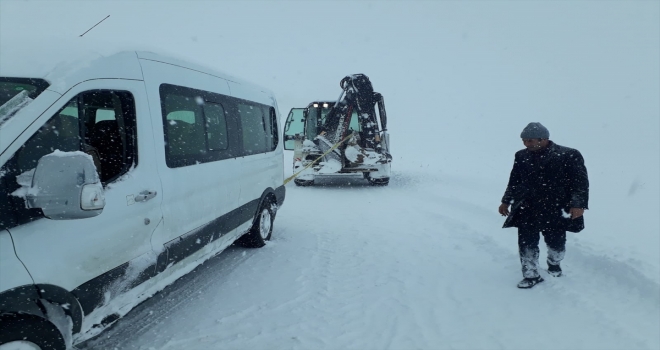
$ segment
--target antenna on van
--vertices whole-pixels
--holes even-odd
[[[91,30],[99,24],[109,17],[111,16],[109,15],[103,19],[96,24],[92,27],[82,34],[79,36],[81,37]]]

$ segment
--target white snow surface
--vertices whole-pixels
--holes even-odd
[[[287,200],[278,212],[272,241],[262,249],[254,250],[232,247],[126,315],[103,335],[80,346],[86,349],[529,349],[532,341],[535,349],[657,349],[659,345],[660,303],[658,280],[643,274],[632,261],[621,260],[614,251],[603,255],[586,242],[597,233],[588,230],[569,236],[563,276],[557,279],[541,272],[546,281],[528,291],[514,287],[521,277],[515,230],[499,230],[502,220],[483,196],[497,196],[500,190],[488,181],[415,171],[398,171],[386,188],[371,187],[362,179],[337,179],[312,188],[287,186]]]
[[[371,187],[361,178],[334,179],[309,188],[287,185],[287,200],[278,210],[272,241],[262,249],[249,250],[232,246],[130,311],[120,308],[121,319],[101,335],[77,346],[85,349],[660,349],[660,66],[660,5],[657,1],[559,2],[474,2],[416,1],[402,2],[258,1],[242,2],[0,1],[0,67],[30,68],[41,58],[33,55],[19,62],[7,58],[17,48],[57,48],[58,39],[72,40],[107,15],[112,16],[79,39],[80,43],[103,42],[108,53],[129,47],[170,54],[250,80],[275,92],[283,119],[292,107],[304,107],[317,96],[339,96],[338,80],[353,73],[365,73],[387,102],[388,128],[394,144],[391,183],[386,187]],[[590,177],[590,208],[585,212],[586,230],[569,234],[563,276],[556,279],[541,272],[546,281],[527,291],[514,287],[521,277],[515,228],[504,230],[497,211],[517,149],[521,149],[520,132],[528,122],[543,122],[556,143],[582,151]],[[124,293],[121,304],[134,306],[152,293]],[[291,152],[285,152],[285,175],[291,173]],[[541,239],[541,267],[546,247]]]
[[[345,154],[346,158],[352,162],[356,162],[361,164],[370,165],[377,164],[378,161],[381,160],[381,155],[376,152],[371,150],[363,149],[356,145],[348,146],[345,150]]]
[[[334,174],[340,171],[342,166],[340,162],[338,160],[334,159],[328,159],[327,161],[323,162],[319,162],[319,164],[322,167],[318,170],[318,174]]]
[[[32,169],[22,173],[16,177],[16,181],[21,187],[10,194],[12,195],[21,198],[25,200],[28,195],[37,195],[40,189],[32,187],[32,180],[36,169]]]

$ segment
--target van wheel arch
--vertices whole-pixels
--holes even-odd
[[[4,326],[0,328],[0,345],[13,342],[26,341],[30,342],[38,346],[43,350],[66,350],[66,342],[64,337],[55,325],[45,318],[30,314],[16,313],[5,313],[0,315],[0,323]]]
[[[72,330],[74,334],[80,332],[84,313],[83,312],[82,307],[74,294],[58,286],[47,284],[41,284],[36,287],[40,289],[42,298],[59,305],[68,305],[68,309],[63,307],[67,315],[71,317],[73,324],[73,328]]]
[[[269,187],[262,193],[261,198],[259,202],[259,205],[256,210],[254,214],[253,224],[255,222],[260,210],[264,204],[268,202],[272,205],[278,205],[278,199],[276,193],[276,191]],[[274,210],[273,216],[275,214],[277,210]]]
[[[35,285],[25,285],[0,293],[0,309],[4,315],[9,314],[18,314],[29,315],[45,319],[44,308],[40,305],[39,300],[44,299],[55,305],[60,305],[64,311],[71,319],[73,324],[72,331],[75,334],[81,330],[83,315],[82,309],[76,297],[65,289],[51,284],[39,284]]]
[[[266,243],[266,241],[270,239],[272,231],[272,225],[274,221],[277,210],[277,198],[274,191],[269,187],[262,195],[256,210],[254,213],[252,224],[249,230],[236,241],[241,246],[249,248],[258,248],[263,247]],[[269,221],[266,228],[268,232],[267,237],[263,236],[260,231],[261,227],[261,218],[266,217]],[[264,210],[268,210],[267,214]],[[261,215],[263,211],[265,215]]]

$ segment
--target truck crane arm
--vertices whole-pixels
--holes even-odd
[[[331,145],[339,142],[349,135],[349,123],[354,109],[357,113],[358,121],[361,127],[360,136],[360,147],[376,151],[378,153],[384,153],[380,141],[380,131],[386,131],[386,125],[387,121],[383,98],[381,94],[373,91],[372,85],[368,77],[363,74],[355,74],[344,77],[340,82],[342,92],[339,98],[329,112],[321,129],[322,133],[321,141],[325,141]],[[379,130],[375,106],[378,104],[380,119],[382,130]],[[318,144],[323,148],[327,145]]]

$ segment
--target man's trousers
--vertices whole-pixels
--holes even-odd
[[[548,253],[547,260],[547,264],[558,265],[565,256],[566,230],[548,229],[539,230],[541,229],[518,228],[518,237],[519,251],[522,268],[523,278],[534,278],[539,277],[538,267],[540,233],[542,233],[546,244]]]

